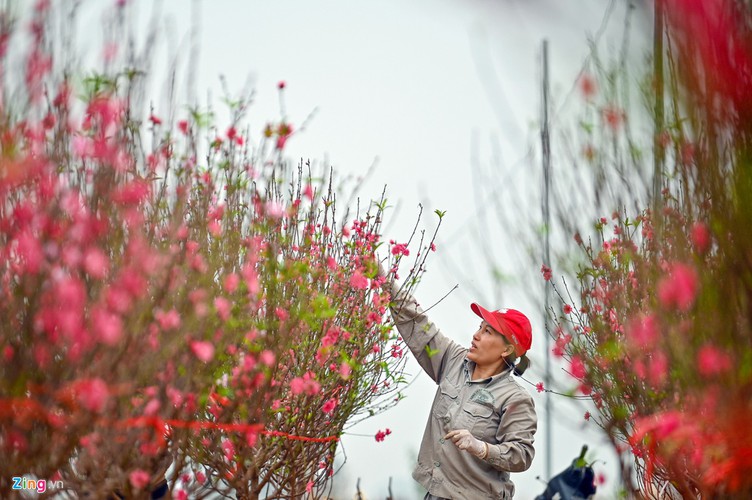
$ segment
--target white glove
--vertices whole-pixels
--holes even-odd
[[[449,439],[461,450],[467,451],[473,455],[481,459],[486,459],[488,452],[487,444],[483,441],[476,439],[467,429],[451,430],[443,439]]]

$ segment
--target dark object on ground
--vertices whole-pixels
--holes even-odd
[[[586,500],[596,493],[596,488],[594,482],[595,478],[593,468],[583,459],[587,450],[587,444],[582,449],[579,457],[568,467],[549,481],[546,490],[540,495],[535,498],[535,500],[552,500],[556,499],[565,500]]]

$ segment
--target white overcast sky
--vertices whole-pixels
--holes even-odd
[[[360,191],[364,200],[378,197],[386,183],[389,199],[400,207],[386,226],[385,239],[406,240],[414,223],[418,203],[424,203],[428,230],[435,226],[434,207],[447,211],[434,257],[417,295],[422,304],[432,304],[457,284],[459,289],[430,312],[442,332],[466,346],[478,322],[468,306],[474,300],[491,307],[514,307],[529,313],[534,329],[532,383],[542,380],[545,355],[542,313],[528,296],[542,297],[543,285],[537,266],[531,266],[521,241],[512,236],[524,229],[531,233],[541,224],[539,139],[541,43],[549,39],[552,89],[557,111],[577,110],[578,95],[569,93],[589,53],[588,42],[608,19],[598,45],[607,53],[615,51],[624,27],[624,3],[601,0],[265,0],[197,0],[195,13],[190,0],[130,0],[137,9],[140,26],[145,27],[153,5],[161,5],[160,41],[156,47],[155,81],[164,81],[165,46],[174,45],[185,55],[192,21],[198,23],[201,51],[194,84],[202,101],[210,87],[218,110],[219,75],[225,75],[230,89],[238,92],[251,79],[257,96],[248,116],[256,129],[280,116],[276,83],[286,81],[286,116],[296,128],[315,110],[306,130],[289,140],[288,154],[333,166],[340,174],[362,176],[376,160],[378,164]],[[368,499],[385,498],[390,476],[396,499],[421,498],[411,473],[435,389],[429,377],[420,374],[398,407],[357,426],[343,439],[348,461],[336,481],[339,498],[352,498],[357,477]],[[586,407],[554,399],[553,474],[567,466],[586,442],[600,460],[595,467],[610,479],[598,497],[612,498],[617,463],[602,435],[582,418]],[[530,471],[513,475],[519,499],[530,499],[545,488],[535,477],[544,475],[544,398],[531,386],[540,417],[536,458]],[[480,249],[487,244],[506,278],[503,287],[495,286]],[[81,27],[94,36],[101,35],[102,11],[90,9],[82,11]],[[492,199],[519,225],[512,231],[501,227],[493,212],[500,208]],[[388,426],[393,432],[383,443],[376,443],[372,435]],[[558,367],[553,375],[564,388],[574,385]],[[636,32],[649,30],[649,23],[638,15]],[[416,375],[421,370],[411,359],[407,371]],[[155,95],[156,113],[166,112]],[[114,0],[95,2],[98,6],[115,4]],[[566,169],[564,162],[554,162],[555,169]],[[638,61],[641,56],[639,43],[634,53]]]

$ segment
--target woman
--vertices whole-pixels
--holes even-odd
[[[414,472],[412,476],[428,490],[425,499],[434,500],[513,499],[514,486],[510,478],[510,472],[522,472],[529,468],[534,456],[533,442],[537,426],[537,419],[532,398],[511,376],[512,372],[520,376],[530,364],[525,352],[531,348],[532,332],[530,322],[524,314],[513,309],[490,311],[473,302],[471,309],[482,320],[469,349],[460,346],[442,334],[427,318],[412,296],[398,292],[393,284],[392,314],[400,334],[424,370],[438,385]]]

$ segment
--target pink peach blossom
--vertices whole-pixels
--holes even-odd
[[[578,356],[573,356],[570,362],[570,371],[573,377],[580,379],[584,378],[586,374],[585,367],[583,362]]]
[[[228,461],[232,461],[235,454],[235,448],[233,443],[229,440],[224,440],[221,446],[225,457]]]
[[[205,363],[211,361],[214,356],[214,347],[211,343],[204,341],[193,341],[190,343],[190,347],[194,355],[201,361]]]
[[[108,271],[109,265],[109,259],[100,248],[92,247],[87,249],[83,257],[83,263],[85,271],[91,276],[98,279],[101,279],[105,277]]]
[[[145,488],[149,485],[150,481],[150,474],[142,469],[136,469],[129,474],[129,480],[131,484],[135,489],[140,490]]]
[[[275,314],[277,318],[281,321],[285,321],[289,318],[289,314],[288,311],[281,307],[276,307],[275,310]]]
[[[161,402],[155,398],[149,401],[144,408],[143,415],[148,416],[152,416],[156,414],[159,410],[161,406]]]
[[[662,305],[667,308],[674,308],[685,312],[692,308],[697,296],[699,287],[699,280],[695,269],[689,265],[678,262],[672,265],[668,275],[663,277],[658,284],[658,297]]]
[[[101,308],[97,308],[92,313],[92,328],[98,337],[100,341],[108,345],[114,345],[119,342],[123,334],[123,325],[120,316],[105,309]]]
[[[712,376],[724,373],[730,370],[732,366],[732,359],[728,354],[719,348],[711,344],[705,344],[700,349],[697,355],[698,371],[704,376]]]
[[[585,100],[590,101],[594,98],[597,92],[597,85],[595,80],[593,76],[587,73],[583,73],[578,80],[578,84],[580,91],[582,95]]]
[[[224,289],[229,293],[234,293],[240,281],[239,276],[235,273],[230,273],[225,277],[224,282]]]
[[[640,316],[630,321],[628,330],[627,331],[627,338],[636,346],[642,348],[649,348],[654,345],[658,338],[658,333],[655,316],[651,315],[646,316]]]
[[[176,329],[180,327],[181,323],[181,319],[179,313],[174,309],[169,310],[171,311],[164,312],[160,310],[155,313],[155,318],[158,323],[160,328],[165,331]]]
[[[367,289],[368,285],[368,279],[364,276],[360,270],[356,270],[351,276],[350,280],[350,284],[353,288],[363,290]]]
[[[279,219],[284,216],[285,211],[284,207],[279,201],[271,200],[266,203],[265,210],[266,214],[273,219]]]
[[[691,239],[694,247],[699,254],[705,254],[709,249],[711,241],[711,236],[708,228],[703,222],[695,222],[691,229]]]
[[[259,359],[261,363],[269,367],[274,366],[276,359],[275,355],[272,351],[268,350],[263,350],[259,356]]]
[[[217,314],[222,321],[226,321],[229,319],[231,312],[231,304],[226,298],[222,297],[215,297],[214,302],[214,306],[217,312]]]
[[[550,281],[552,277],[552,272],[551,268],[550,268],[544,264],[544,265],[541,266],[541,272],[545,281]]]
[[[322,408],[322,411],[327,414],[331,414],[336,408],[338,405],[338,401],[334,398],[330,398],[330,399],[326,401]]]
[[[100,413],[104,410],[109,398],[109,390],[106,383],[101,378],[96,378],[78,381],[76,384],[76,392],[78,400],[84,408],[95,413]]]

